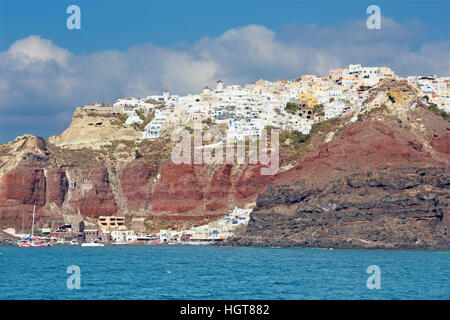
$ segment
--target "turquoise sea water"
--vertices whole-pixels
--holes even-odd
[[[450,252],[446,251],[334,250],[287,248],[219,247],[201,246],[117,246],[95,247],[62,246],[47,248],[0,247],[0,299],[450,299]],[[368,290],[366,283],[368,276],[366,270],[369,265],[377,265],[381,271],[381,289]],[[66,282],[68,277],[67,268],[72,265],[80,266],[81,289],[67,289]]]

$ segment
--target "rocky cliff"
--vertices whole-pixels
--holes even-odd
[[[449,203],[450,123],[429,111],[416,96],[415,90],[404,81],[383,80],[370,94],[363,112],[317,124],[306,141],[294,143],[295,136],[281,135],[280,155],[283,166],[276,176],[264,176],[260,174],[261,165],[175,165],[170,159],[172,144],[169,137],[150,141],[135,140],[143,133],[136,128],[125,128],[121,116],[103,108],[85,107],[76,111],[71,125],[63,134],[47,139],[26,135],[0,146],[0,227],[20,227],[24,215],[26,228],[30,226],[33,207],[37,209],[37,226],[50,222],[89,220],[104,215],[146,216],[147,225],[155,230],[162,226],[182,226],[220,217],[236,205],[243,206],[257,202],[247,229],[229,240],[228,244],[352,248],[449,248]]]
[[[260,175],[261,165],[219,165],[215,166],[195,165],[175,165],[170,159],[170,140],[134,142],[123,140],[97,150],[83,148],[79,149],[63,148],[41,138],[29,135],[24,135],[9,143],[1,146],[0,163],[0,227],[20,227],[24,215],[27,228],[31,223],[31,213],[36,205],[37,226],[47,223],[96,219],[100,216],[118,214],[128,216],[136,215],[145,216],[155,227],[160,224],[202,223],[206,220],[222,216],[236,205],[244,205],[255,200],[258,195],[274,177]]]
[[[228,244],[238,245],[319,247],[336,248],[450,248],[449,224],[450,220],[449,200],[450,196],[449,146],[450,128],[449,123],[419,105],[414,105],[401,119],[392,110],[395,106],[378,109],[364,119],[348,126],[333,140],[320,146],[317,150],[303,159],[293,168],[277,176],[264,192],[259,195],[246,232],[230,239]]]

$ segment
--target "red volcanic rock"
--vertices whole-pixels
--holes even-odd
[[[226,164],[216,168],[208,168],[203,165],[191,165],[183,164],[177,165],[167,159],[162,168],[161,177],[154,187],[151,199],[151,208],[153,213],[168,212],[175,214],[186,213],[190,211],[200,210],[200,214],[208,214],[226,208],[237,201],[244,202],[256,197],[272,180],[274,176],[262,175],[260,174],[261,165],[248,165],[239,174],[233,174],[233,165]],[[213,170],[211,173],[207,170]]]
[[[370,172],[384,167],[397,168],[441,166],[444,164],[432,159],[429,153],[423,151],[421,146],[409,132],[396,128],[388,127],[380,121],[366,121],[356,123],[346,128],[339,137],[328,143],[322,144],[318,150],[298,163],[293,169],[281,174],[276,183],[285,184],[295,182],[299,177],[313,184],[320,184],[347,172]]]
[[[54,219],[58,213],[44,208],[47,203],[53,203],[60,207],[64,201],[67,190],[67,179],[63,170],[57,169],[50,169],[47,173],[47,178],[44,169],[23,166],[16,169],[3,176],[0,183],[0,220],[2,225],[20,227],[22,223],[22,216],[24,216],[24,224],[27,229],[31,226],[31,215],[36,204],[36,223],[43,221],[48,221]]]
[[[226,207],[224,201],[227,199],[220,198],[216,198],[207,202],[205,206],[207,212],[213,212],[222,209]]]
[[[2,180],[3,190],[2,194],[0,195],[0,199],[11,201],[17,204],[31,204],[41,206],[45,205],[46,181],[44,173],[44,169],[39,168],[21,167],[5,175]]]
[[[47,196],[46,203],[55,203],[59,207],[61,207],[65,200],[66,195],[68,190],[68,180],[65,171],[61,169],[57,168],[53,168],[48,170],[46,176],[47,181],[46,183],[47,191],[46,189]]]
[[[180,213],[192,210],[197,208],[203,197],[202,191],[202,184],[195,172],[195,165],[183,164],[176,165],[170,160],[166,160],[161,171],[161,176],[154,188],[151,198],[151,203],[152,211],[159,212],[167,211]]]
[[[104,215],[114,215],[118,210],[114,196],[110,188],[108,171],[102,167],[98,167],[93,169],[84,170],[78,175],[83,179],[76,183],[76,190],[73,191],[69,203],[76,212],[79,211],[82,216],[93,217],[98,217]]]
[[[430,154],[415,137],[415,133],[393,124],[389,125],[379,121],[356,122],[343,130],[341,135],[330,142],[322,145],[317,151],[302,160],[293,168],[278,175],[274,180],[258,197],[256,207],[253,211],[245,234],[230,239],[229,243],[243,245],[357,248],[450,248],[448,206],[450,177],[449,172],[449,163],[444,157],[432,158]],[[448,148],[449,144],[443,137],[441,150]]]
[[[450,133],[447,132],[446,134],[438,136],[439,135],[434,135],[432,138],[430,145],[437,151],[441,153],[448,154],[450,154]]]
[[[235,193],[235,199],[238,201],[246,201],[262,192],[267,186],[274,178],[274,175],[261,175],[261,170],[264,166],[259,164],[257,165],[247,165],[242,173],[236,180],[234,184],[236,192]]]
[[[121,186],[124,197],[130,207],[137,210],[139,209],[148,207],[151,197],[150,186],[157,172],[154,167],[145,164],[145,163],[140,162],[138,163],[134,163],[128,166],[122,171],[121,182]]]
[[[170,213],[169,219],[190,221],[185,217],[193,216],[196,221],[222,214],[224,210],[234,205],[236,201],[242,202],[251,200],[263,191],[273,177],[260,175],[261,165],[251,165],[235,169],[232,164],[213,167],[201,165],[177,165],[166,159],[161,170],[161,175],[154,186],[153,182],[157,173],[157,169],[142,162],[134,162],[125,167],[120,176],[120,188],[118,196],[122,196],[132,210],[137,210],[150,208],[153,214]],[[1,221],[15,224],[21,220],[22,209],[29,213],[35,203],[37,207],[37,217],[42,220],[54,221],[63,209],[78,212],[85,217],[95,217],[115,214],[119,209],[110,185],[110,180],[107,169],[102,167],[80,170],[71,170],[68,174],[64,169],[58,168],[43,169],[23,166],[3,176],[0,183],[0,214]]]
[[[228,197],[231,191],[232,183],[232,178],[231,174],[233,166],[228,164],[222,166],[216,171],[214,173],[212,177],[208,182],[207,186],[204,189],[204,195],[205,199],[219,199],[223,202],[224,199]],[[214,206],[217,207],[217,204]]]

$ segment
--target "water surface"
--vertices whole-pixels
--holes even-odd
[[[450,299],[450,251],[337,250],[286,248],[222,247],[200,246],[117,246],[95,247],[63,246],[47,248],[23,248],[0,246],[0,299]],[[369,265],[378,265],[381,271],[381,289],[369,290],[365,284],[370,275],[365,272]],[[66,285],[67,278],[71,275],[66,273],[67,267],[72,265],[79,266],[81,271],[81,289],[69,290]]]

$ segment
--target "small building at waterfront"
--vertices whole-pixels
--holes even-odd
[[[125,222],[125,217],[111,216],[100,216],[99,218],[99,222],[98,222],[100,227],[102,231],[111,230],[127,230],[127,228]]]

